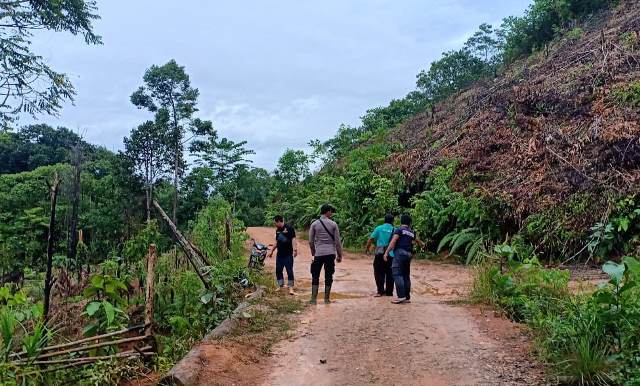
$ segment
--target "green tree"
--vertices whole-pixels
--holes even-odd
[[[151,222],[151,202],[153,199],[153,188],[157,180],[166,173],[168,164],[170,164],[170,148],[171,144],[167,143],[166,131],[160,126],[151,121],[147,121],[131,131],[130,137],[124,139],[125,150],[126,154],[131,160],[135,166],[136,173],[143,179],[145,188],[146,204],[146,213],[147,223]]]
[[[58,114],[63,100],[72,100],[75,93],[73,86],[67,76],[52,69],[43,58],[31,51],[31,41],[34,31],[43,30],[63,31],[83,36],[87,44],[101,44],[101,38],[93,32],[92,22],[98,18],[96,2],[92,0],[25,0],[21,1],[0,1],[0,127],[6,127],[15,121],[19,113],[27,113],[34,117],[39,114]]]
[[[310,167],[311,159],[301,150],[287,149],[279,159],[277,167],[274,174],[276,178],[284,189],[287,190],[293,185],[298,183],[303,179],[310,175]]]
[[[210,131],[207,138],[193,141],[190,148],[197,158],[196,162],[201,166],[206,166],[212,170],[215,184],[221,184],[228,181],[233,181],[237,177],[239,169],[247,166],[252,162],[246,157],[255,153],[254,151],[245,147],[247,143],[247,141],[235,142],[226,138],[218,139],[217,133]]]
[[[493,26],[484,22],[479,27],[478,31],[475,32],[473,36],[468,39],[464,46],[465,49],[475,56],[481,59],[486,64],[486,73],[492,73],[496,77],[498,68],[502,60],[502,52],[503,41],[498,31],[494,30]]]
[[[33,170],[41,166],[51,165],[68,161],[71,149],[77,144],[81,144],[84,153],[92,153],[94,147],[83,141],[79,136],[68,129],[62,127],[54,128],[45,124],[39,124],[26,126],[17,131],[5,131],[0,133],[0,174],[10,174]]]
[[[183,66],[179,66],[175,60],[171,60],[163,66],[154,65],[147,69],[143,77],[144,85],[132,94],[130,98],[131,102],[139,108],[144,108],[156,114],[156,125],[166,125],[168,138],[172,145],[173,155],[172,159],[173,177],[173,185],[174,189],[172,207],[172,221],[177,222],[179,183],[184,171],[186,164],[184,157],[185,133],[190,126],[194,114],[197,110],[197,100],[199,93],[198,89],[192,87],[190,79]]]
[[[466,49],[456,50],[444,53],[442,58],[432,63],[429,70],[420,72],[417,77],[417,86],[424,94],[428,99],[434,102],[438,102],[450,96],[471,85],[485,75],[485,63]]]

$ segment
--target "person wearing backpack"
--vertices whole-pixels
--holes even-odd
[[[338,225],[331,218],[336,209],[328,204],[323,204],[320,211],[321,216],[311,224],[309,231],[309,243],[313,259],[310,270],[312,277],[312,290],[310,304],[317,304],[317,298],[319,287],[319,279],[322,268],[324,267],[325,275],[325,284],[324,301],[326,305],[330,303],[330,295],[335,269],[335,262],[341,263],[343,253]]]
[[[387,214],[384,219],[384,224],[377,226],[371,234],[366,246],[366,253],[369,254],[373,243],[375,242],[375,247],[373,265],[374,274],[377,290],[375,297],[388,296],[393,296],[394,280],[391,267],[392,263],[391,259],[384,260],[384,254],[393,236],[394,228],[394,216],[391,214]],[[393,251],[390,251],[390,257],[393,257]]]
[[[392,263],[392,271],[396,288],[397,298],[391,301],[395,304],[410,303],[411,280],[410,279],[410,267],[413,251],[413,243],[419,244],[423,248],[425,244],[418,239],[415,233],[411,228],[412,220],[410,216],[405,214],[401,216],[401,226],[395,229],[390,243],[383,257],[385,261],[391,260],[391,252],[393,252]]]

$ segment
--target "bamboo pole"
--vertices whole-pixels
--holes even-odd
[[[83,366],[97,361],[79,361],[81,362],[71,363],[66,365],[53,368],[48,368],[35,371],[18,375],[21,377],[27,377],[32,375],[58,371],[61,370],[81,366]],[[136,356],[141,354],[135,353],[135,355],[129,355],[124,357]],[[144,356],[151,355],[153,353],[144,353]]]
[[[107,342],[98,343],[90,345],[54,352],[43,354],[36,357],[36,359],[43,359],[72,353],[76,352],[85,351],[96,348],[118,345],[119,344],[140,341],[148,338],[148,336],[141,336],[126,338],[121,339]]]
[[[154,353],[148,351],[152,349],[152,346],[146,346],[138,350],[132,350],[119,353],[111,355],[88,357],[73,358],[53,360],[46,361],[46,360],[41,361],[35,360],[37,361],[30,362],[26,360],[16,361],[15,363],[20,366],[31,365],[46,365],[59,364],[72,363],[89,362],[119,358],[138,355],[150,355]]]
[[[44,351],[48,351],[65,348],[76,346],[82,343],[99,340],[110,337],[120,335],[133,331],[142,329],[146,327],[146,325],[138,325],[130,327],[117,331],[113,332],[82,339],[75,341],[46,347],[41,350]],[[21,352],[9,355],[9,358],[13,358],[22,355],[26,354],[26,350]]]
[[[146,299],[145,308],[145,335],[149,336],[152,335],[153,325],[152,327],[153,321],[154,293],[154,280],[155,266],[157,254],[155,244],[151,244],[149,247],[147,266],[147,274],[145,292]]]

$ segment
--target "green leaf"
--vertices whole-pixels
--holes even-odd
[[[468,265],[473,261],[474,261],[476,256],[480,251],[484,244],[485,239],[481,237],[480,237],[473,244],[472,243],[470,248],[469,249],[468,247],[466,264]]]
[[[602,268],[604,272],[608,274],[611,280],[615,284],[619,284],[623,277],[625,269],[625,265],[616,263],[611,261],[609,261],[604,264]]]
[[[608,305],[612,304],[616,301],[612,293],[603,291],[600,291],[594,295],[594,297],[595,301],[599,304],[603,304]]]
[[[105,310],[105,313],[107,317],[107,321],[109,325],[112,324],[115,318],[115,307],[109,302],[103,299],[102,304]]]
[[[206,293],[200,297],[200,301],[204,304],[207,304],[213,299],[214,295],[212,292],[208,292]]]
[[[437,251],[438,253],[441,252],[444,247],[457,235],[456,231],[453,231],[443,237],[438,246]]]
[[[636,258],[629,256],[627,256],[623,258],[623,262],[626,266],[629,272],[635,276],[640,276],[640,263]]]
[[[85,311],[88,314],[86,315],[92,316],[100,309],[101,303],[96,301],[95,301],[87,304]]]
[[[628,230],[630,223],[629,218],[625,218],[627,217],[620,219],[620,221],[618,227],[618,231],[622,231],[621,230],[625,232]]]
[[[99,274],[98,275],[94,275],[90,280],[91,286],[96,288],[100,289],[104,288],[104,276]]]
[[[451,254],[454,254],[461,247],[474,240],[480,236],[476,233],[470,232],[464,232],[459,234],[456,238],[454,243],[450,251]]]

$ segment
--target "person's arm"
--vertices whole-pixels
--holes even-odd
[[[341,262],[343,255],[340,233],[338,225],[336,224],[334,236],[335,236],[335,244],[337,255],[337,262]]]
[[[425,243],[416,237],[413,241],[414,243],[419,245],[422,249],[423,248],[426,246],[426,243]]]
[[[269,255],[269,258],[272,258],[274,253],[277,249],[277,243],[272,249]]]
[[[396,243],[399,238],[399,236],[398,234],[394,234],[384,255],[383,259],[386,261],[388,260],[389,253],[395,248]]]
[[[297,249],[298,244],[297,243],[297,238],[295,237],[292,238],[293,256],[296,257],[297,257],[298,250]]]
[[[314,229],[315,222],[313,222],[310,227],[309,232],[309,245],[312,256],[315,257],[315,227]]]
[[[374,241],[374,239],[373,238],[369,238],[367,241],[366,247],[365,250],[365,254],[369,254],[370,252],[371,246]]]

